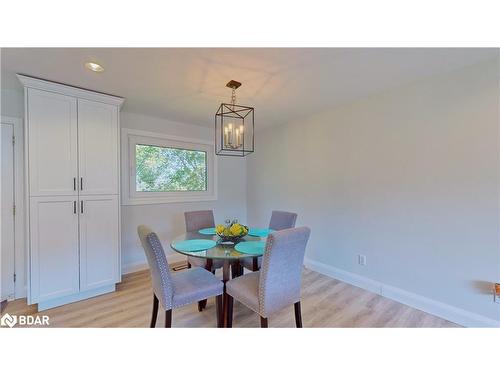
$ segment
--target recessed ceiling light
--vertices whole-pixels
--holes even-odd
[[[93,62],[87,62],[86,64],[85,62],[85,67],[92,71],[97,72],[103,72],[104,70],[104,69],[100,64]]]

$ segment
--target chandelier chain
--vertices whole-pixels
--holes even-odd
[[[231,101],[232,107],[233,105],[233,109],[234,111],[234,107],[236,102],[236,90],[233,86],[232,90]]]

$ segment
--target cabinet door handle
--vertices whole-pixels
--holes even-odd
[[[84,204],[83,199],[81,202],[80,200],[80,206],[81,212],[83,215],[84,211]]]
[[[76,203],[78,202],[74,201],[73,203],[75,204],[73,204],[74,214],[78,213],[76,211]]]
[[[74,191],[76,191],[76,177],[73,178],[73,183]]]
[[[80,177],[80,190],[83,190],[83,177]]]

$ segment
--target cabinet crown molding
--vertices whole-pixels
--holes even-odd
[[[121,107],[124,102],[124,98],[107,94],[89,90],[73,86],[37,78],[21,74],[15,74],[25,88],[32,88],[47,91],[58,93],[78,98],[91,100],[103,103],[114,105]]]

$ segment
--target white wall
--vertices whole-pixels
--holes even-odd
[[[227,218],[237,218],[243,222],[246,222],[246,162],[245,158],[227,157],[218,157],[218,200],[214,201],[183,203],[175,203],[133,206],[122,206],[122,267],[124,272],[133,269],[145,263],[145,256],[137,235],[137,226],[141,224],[147,225],[157,232],[160,238],[166,247],[167,255],[172,262],[180,258],[168,248],[168,243],[175,237],[185,232],[184,211],[203,209],[213,209],[217,223],[223,222]],[[204,127],[186,124],[135,114],[121,112],[121,127],[157,132],[177,136],[207,140],[213,140],[213,129]]]
[[[499,320],[499,305],[492,302],[491,283],[500,281],[499,215],[499,61],[493,60],[359,101],[346,106],[322,112],[283,126],[270,128],[257,133],[255,154],[248,157],[248,221],[253,224],[266,225],[271,209],[286,209],[298,212],[298,225],[308,225],[313,229],[306,257],[317,269],[340,275],[376,290],[394,291],[422,304],[413,303],[424,309],[425,303],[445,309],[450,319],[452,312],[471,318]],[[358,265],[358,254],[367,255],[367,266]]]
[[[17,91],[8,89],[4,89],[2,88],[0,92],[0,111],[1,115],[6,116],[20,118],[24,118],[24,98],[22,90]]]

